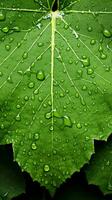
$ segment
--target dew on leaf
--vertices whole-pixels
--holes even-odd
[[[35,86],[34,82],[30,82],[28,85],[29,88],[34,88],[34,84]]]
[[[101,44],[98,49],[99,52],[102,52],[103,50],[103,48]]]
[[[45,164],[47,165],[44,165],[44,171],[47,172],[51,169],[50,168],[49,165]]]
[[[52,131],[54,130],[54,127],[52,126],[51,125],[49,130]]]
[[[25,101],[28,101],[29,99],[30,98],[26,95],[24,98]]]
[[[72,127],[72,125],[73,125],[70,117],[66,115],[63,117],[63,122],[65,127]]]
[[[89,26],[88,29],[89,33],[90,32],[93,30],[92,27]]]
[[[52,113],[50,112],[45,114],[46,119],[50,119],[52,117]]]
[[[83,58],[82,61],[83,66],[86,67],[90,66],[90,58]]]
[[[110,38],[112,35],[112,34],[109,30],[105,29],[103,30],[103,34],[106,38]]]
[[[16,107],[18,109],[20,109],[21,107],[18,103]]]
[[[5,14],[4,16],[3,12],[0,12],[0,21],[4,21],[5,19]]]
[[[7,26],[2,28],[2,32],[7,33],[9,32],[9,27]]]
[[[37,140],[39,139],[39,134],[37,133],[34,135],[34,139]]]
[[[31,146],[32,150],[36,150],[37,148],[36,144],[34,143],[33,142]]]
[[[24,58],[22,59],[26,59],[28,57],[28,53],[26,52],[24,52],[22,57]]]
[[[10,75],[7,79],[7,80],[9,83],[13,83],[12,78]]]
[[[44,71],[40,70],[41,71],[38,71],[36,76],[39,81],[43,81],[45,79],[45,75]]]
[[[107,57],[107,55],[103,53],[101,53],[100,58],[102,59],[106,59]]]
[[[16,121],[20,121],[21,119],[20,115],[18,114],[16,117]]]
[[[87,74],[90,75],[92,75],[94,72],[94,70],[90,68],[87,69]]]
[[[83,128],[81,127],[83,126],[79,123],[75,126],[79,129]]]
[[[4,124],[1,124],[1,128],[3,131],[4,127]]]
[[[42,47],[43,45],[43,43],[39,42],[38,45],[38,47]]]
[[[36,95],[39,94],[39,90],[37,89],[35,90],[34,91],[35,96]]]
[[[92,39],[90,42],[91,45],[95,45],[96,44],[96,40]]]
[[[5,48],[8,52],[9,51],[11,47],[10,45],[6,45]]]

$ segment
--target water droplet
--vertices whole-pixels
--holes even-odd
[[[82,91],[83,89],[84,91],[88,89],[87,88],[85,85],[82,87]]]
[[[41,81],[43,81],[45,79],[45,75],[43,71],[41,70],[37,72],[37,79]]]
[[[52,125],[49,130],[52,131],[54,130],[54,127]]]
[[[70,117],[66,115],[63,117],[63,120],[64,126],[68,127],[72,127],[72,122]]]
[[[90,68],[88,70],[87,68],[87,73],[88,75],[92,75],[94,72],[94,70]]]
[[[9,32],[9,27],[7,26],[2,28],[2,32],[7,33]]]
[[[30,88],[34,88],[34,85],[36,85],[32,82],[30,82],[28,86]]]
[[[35,140],[38,140],[39,138],[39,134],[37,132],[34,136]]]
[[[33,142],[31,148],[32,146],[32,150],[36,150],[37,148],[36,144],[34,143]]]
[[[1,11],[0,13],[0,21],[4,21],[5,20],[5,16]]]
[[[49,165],[45,165],[44,167],[44,171],[47,172],[51,169],[50,168]]]
[[[18,114],[16,117],[16,121],[20,121],[21,119],[20,115]]]
[[[35,96],[36,95],[39,94],[39,90],[37,89],[35,90],[34,91]]]
[[[90,66],[90,58],[84,58],[82,61],[84,67],[86,67]]]
[[[18,109],[22,108],[21,107],[19,104],[15,107]]]
[[[103,34],[106,38],[110,38],[112,35],[112,34],[109,30],[105,29],[104,28]]]
[[[83,128],[81,127],[83,126],[79,123],[75,126],[79,129]]]
[[[96,42],[96,40],[92,39],[90,42],[91,45],[94,45]]]
[[[38,47],[42,47],[43,45],[43,43],[39,42],[38,45]]]
[[[45,113],[47,114],[45,115],[46,119],[50,119],[52,117],[52,113],[50,111],[49,113]]]
[[[4,124],[1,124],[1,128],[3,131],[4,127]]]
[[[8,52],[9,51],[11,47],[10,45],[6,45],[5,48]]]
[[[100,56],[102,60],[103,59],[106,59],[107,57],[107,55],[103,53],[102,52]]]
[[[26,52],[25,51],[22,57],[24,58],[22,59],[26,59],[28,57],[28,53]]]
[[[93,30],[92,27],[89,26],[88,29],[89,33],[90,32]]]
[[[28,95],[27,97],[26,95],[24,98],[25,101],[28,101],[29,99]]]

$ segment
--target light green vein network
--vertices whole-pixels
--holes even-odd
[[[80,170],[83,165],[88,162],[94,151],[94,139],[98,139],[106,140],[112,130],[112,113],[111,115],[112,101],[112,29],[111,21],[112,13],[112,3],[110,0],[103,3],[100,1],[68,1],[63,1],[59,2],[59,10],[53,12],[49,9],[53,5],[53,1],[35,1],[31,0],[26,4],[23,0],[19,1],[7,1],[1,2],[0,9],[0,81],[0,138],[1,144],[12,143],[14,154],[14,158],[18,163],[23,171],[29,172],[33,179],[38,181],[42,185],[49,189],[52,194],[55,189],[75,172]]]

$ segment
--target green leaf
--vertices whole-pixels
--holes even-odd
[[[112,114],[111,116],[112,103],[112,41],[111,43],[112,33],[111,19],[112,15],[112,1],[95,1],[91,0],[71,1],[57,1],[57,6],[60,10],[53,12],[49,8],[54,6],[54,1],[35,1],[31,0],[27,2],[23,0],[19,1],[6,0],[1,2],[1,18],[0,25],[1,29],[0,36],[1,40],[0,45],[0,105],[1,109],[0,116],[0,123],[1,131],[0,138],[2,144],[7,143],[12,143],[14,154],[14,159],[18,162],[22,169],[30,173],[34,180],[37,180],[52,192],[67,178],[71,176],[75,171],[79,171],[82,166],[89,160],[94,150],[94,139],[101,139],[105,140],[112,131]]]
[[[97,147],[96,152],[90,162],[90,163],[86,169],[85,169],[87,177],[89,184],[94,184],[99,186],[104,193],[105,194],[107,194],[112,193],[112,137],[107,143],[101,144],[101,145]]]
[[[0,146],[0,197],[2,197],[4,199],[11,199],[16,196],[20,195],[20,194],[25,192],[25,183],[22,174],[20,170],[20,168],[18,168],[17,163],[14,163],[11,159],[11,153],[10,146]]]

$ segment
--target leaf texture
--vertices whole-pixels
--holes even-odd
[[[112,77],[112,26],[111,22],[112,14],[112,4],[111,0],[106,1],[87,1],[83,0],[79,1],[57,1],[59,10],[52,12],[51,8],[53,7],[55,1],[40,1],[36,0],[24,1],[7,0],[1,1],[0,10],[0,25],[1,29],[0,36],[0,108],[0,128],[1,126],[0,136],[1,144],[12,143],[14,152],[14,159],[18,162],[22,169],[30,173],[34,180],[37,180],[52,192],[64,181],[83,166],[87,162],[94,151],[94,139],[101,139],[106,140],[112,130]]]

